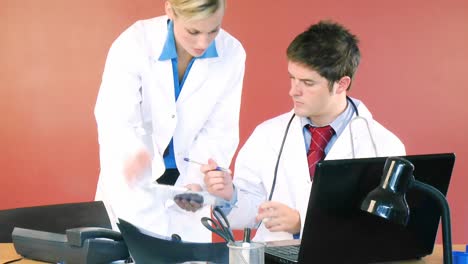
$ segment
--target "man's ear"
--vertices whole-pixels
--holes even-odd
[[[165,1],[165,12],[168,17],[170,20],[174,20],[174,17],[175,15],[171,5],[169,1]]]
[[[345,76],[336,82],[335,83],[335,94],[339,94],[347,91],[351,83],[351,79],[349,76]]]

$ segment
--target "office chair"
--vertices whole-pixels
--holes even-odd
[[[14,227],[18,227],[43,231],[48,232],[64,234],[67,229],[78,227],[95,227],[112,228],[107,212],[102,201],[94,201],[90,202],[85,202],[49,205],[0,210],[0,243],[12,243],[12,234]]]

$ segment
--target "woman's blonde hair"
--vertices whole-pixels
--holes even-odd
[[[215,13],[219,8],[225,8],[226,0],[167,0],[170,4],[174,13],[174,15],[183,17],[189,19],[203,19],[208,17]]]

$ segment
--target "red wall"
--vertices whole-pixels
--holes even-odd
[[[448,196],[452,214],[453,242],[468,243],[468,209],[466,192],[468,168],[468,143],[464,136],[468,133],[468,124],[464,121],[468,114],[468,107],[463,106],[468,94],[468,87],[464,80],[468,73],[468,2],[464,0],[430,1],[414,0],[377,1],[367,0],[350,1],[276,0],[230,0],[228,6],[224,27],[243,42],[248,54],[241,114],[241,145],[259,122],[290,109],[292,105],[288,96],[289,83],[286,68],[285,50],[292,38],[311,24],[321,19],[332,19],[345,25],[361,39],[362,62],[350,95],[364,100],[377,119],[397,134],[406,143],[408,154],[455,152],[457,159]],[[51,0],[1,0],[0,5],[0,111],[3,115],[0,132],[0,209],[56,203],[88,201],[93,199],[98,175],[98,148],[93,109],[108,48],[117,35],[136,20],[162,14],[163,1],[145,0],[89,0],[73,1]]]

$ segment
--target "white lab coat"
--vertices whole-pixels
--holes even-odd
[[[267,200],[271,189],[276,161],[287,124],[291,117],[293,112],[289,112],[267,121],[258,126],[240,151],[236,161],[235,172],[233,181],[237,191],[238,201],[236,205],[228,215],[231,225],[235,228],[242,228],[246,226],[254,227],[258,208],[261,203]],[[300,118],[296,116],[291,124],[279,165],[276,184],[272,200],[280,202],[299,211],[301,219],[301,235],[304,224],[312,183],[310,179],[302,126]],[[375,153],[368,131],[371,132],[376,144],[378,156],[405,155],[405,147],[397,137],[372,118],[371,112],[361,102],[358,108],[360,115],[368,120],[369,128],[359,120],[352,122],[353,130],[355,158],[374,157]],[[353,158],[353,152],[349,124],[337,139],[325,159],[342,159]],[[286,232],[269,232],[262,223],[257,232],[254,240],[261,241],[268,241],[293,239],[293,235]]]
[[[182,186],[191,183],[198,183],[203,186],[203,178],[199,166],[182,161],[185,156],[195,160],[206,161],[211,157],[216,157],[221,166],[229,167],[232,158],[238,145],[240,100],[245,66],[245,52],[240,42],[222,29],[215,40],[218,57],[195,60],[177,102],[175,102],[173,76],[171,60],[162,61],[158,60],[167,36],[167,17],[163,16],[136,22],[118,37],[110,48],[95,109],[99,137],[101,170],[96,193],[96,200],[103,200],[105,204],[114,227],[118,217],[150,231],[163,235],[179,234],[184,241],[211,241],[212,233],[202,226],[200,218],[209,214],[208,206],[195,213],[184,211],[170,202],[160,199],[160,194],[148,190],[155,180],[166,170],[162,155],[173,137],[176,162],[180,175],[175,185]],[[123,160],[142,146],[146,148],[152,153],[152,165],[137,184],[129,187],[123,176]]]

